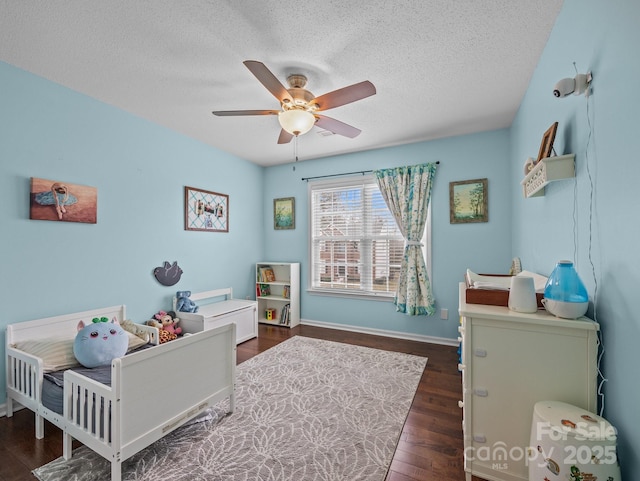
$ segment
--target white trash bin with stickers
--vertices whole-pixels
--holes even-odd
[[[617,437],[615,428],[604,418],[583,409],[566,403],[554,401],[542,401],[535,404],[533,416],[529,449],[529,481],[563,480],[590,481],[621,481],[620,469],[617,457]]]

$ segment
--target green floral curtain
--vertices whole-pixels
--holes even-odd
[[[437,168],[436,163],[427,163],[419,165],[377,170],[374,172],[379,188],[405,239],[405,246],[396,296],[394,300],[397,312],[402,312],[411,315],[432,315],[435,311],[435,304],[420,242],[424,233],[433,180]]]

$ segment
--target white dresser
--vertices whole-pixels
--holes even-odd
[[[545,400],[562,401],[596,413],[597,407],[597,338],[598,324],[586,318],[575,320],[559,319],[542,310],[534,314],[521,314],[502,307],[465,303],[465,285],[461,282],[459,299],[461,354],[460,369],[462,373],[463,398],[460,404],[463,409],[464,465],[467,481],[474,475],[493,481],[528,481],[527,458],[533,408],[536,402]]]
[[[175,312],[180,320],[179,327],[181,327],[184,333],[195,333],[210,329],[233,322],[236,324],[236,345],[258,336],[258,326],[257,305],[256,301],[250,300],[233,299],[231,287],[194,294],[189,298],[199,305],[198,312],[194,313],[182,312]],[[219,298],[223,299],[201,305],[199,301],[215,300]]]

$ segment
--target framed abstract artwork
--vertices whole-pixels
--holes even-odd
[[[185,211],[184,216],[185,226],[185,230],[216,232],[229,232],[229,196],[224,194],[191,187],[185,186]]]

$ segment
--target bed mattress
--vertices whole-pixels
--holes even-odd
[[[64,375],[65,370],[48,373],[43,374],[42,399],[42,404],[49,409],[59,414],[63,414],[63,397]],[[111,386],[111,365],[106,365],[93,368],[88,368],[81,366],[74,367],[69,369],[80,374],[107,386]],[[153,344],[146,344],[130,352],[129,354],[155,346]]]
[[[49,409],[59,414],[63,414],[63,399],[64,371],[57,371],[50,373],[43,374],[42,399],[42,404]],[[111,383],[111,365],[93,368],[77,367],[68,370],[76,372],[110,387]]]

